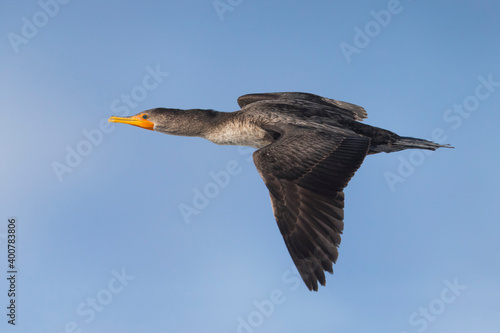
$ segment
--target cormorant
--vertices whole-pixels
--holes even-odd
[[[317,291],[319,282],[325,286],[325,271],[333,273],[332,263],[336,262],[343,229],[344,189],[367,155],[383,152],[389,153],[411,148],[434,150],[441,147],[451,147],[420,139],[400,136],[390,131],[360,123],[367,115],[366,111],[360,106],[307,93],[284,92],[250,94],[239,97],[238,102],[241,110],[233,112],[222,112],[204,109],[193,109],[187,110],[159,108],[144,111],[130,117],[111,117],[108,121],[128,124],[172,135],[201,137],[220,145],[237,145],[254,147],[253,159],[258,171],[269,190],[275,218],[288,250],[302,278],[309,289]]]

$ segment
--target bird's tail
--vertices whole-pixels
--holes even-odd
[[[430,141],[422,139],[415,138],[409,137],[400,137],[391,145],[398,150],[411,149],[418,149],[435,150],[439,148],[455,148],[447,144],[440,144]]]
[[[376,144],[371,146],[369,153],[372,154],[377,153],[384,152],[388,153],[395,152],[407,149],[418,149],[435,150],[439,148],[455,148],[447,144],[440,144],[427,140],[409,137],[401,137],[391,132],[392,137],[393,138],[383,143]]]

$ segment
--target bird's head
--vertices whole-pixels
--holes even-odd
[[[155,123],[154,123],[152,118],[148,112],[149,111],[144,111],[135,115],[127,117],[121,117],[113,116],[108,119],[108,122],[121,123],[128,124],[146,129],[150,130],[154,130]]]
[[[187,110],[160,108],[156,108],[136,113],[138,114],[128,117],[119,117],[113,116],[108,119],[109,122],[122,123],[128,124],[150,130],[161,132],[166,134],[186,136],[200,136],[204,133],[205,125],[208,122],[214,117],[214,110],[199,110],[197,109]]]

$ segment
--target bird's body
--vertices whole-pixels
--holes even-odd
[[[356,105],[305,93],[266,93],[241,96],[238,100],[241,110],[229,113],[210,110],[151,109],[127,118],[111,117],[110,121],[126,123],[172,135],[199,136],[218,144],[248,146],[258,149],[253,155],[255,164],[269,191],[275,217],[290,254],[309,290],[317,290],[317,282],[325,284],[324,271],[333,272],[332,265],[338,257],[338,247],[343,227],[344,189],[367,155],[382,152],[392,152],[410,148],[434,150],[446,146],[420,139],[402,137],[390,131],[360,123],[366,116],[365,109]]]

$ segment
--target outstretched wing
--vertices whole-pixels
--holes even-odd
[[[270,193],[274,214],[288,250],[302,278],[309,289],[318,291],[318,281],[325,286],[325,271],[333,273],[332,263],[336,262],[343,226],[344,188],[361,164],[367,153],[370,143],[370,138],[353,135],[349,136],[288,127],[284,129],[270,129],[281,133],[281,137],[274,143],[258,150],[253,154],[254,162]]]
[[[276,100],[301,100],[321,105],[325,110],[329,110],[340,113],[351,119],[361,121],[367,117],[367,113],[363,107],[353,104],[319,96],[314,94],[298,92],[277,92],[273,93],[260,93],[243,95],[238,98],[238,105],[242,108],[257,101]]]

